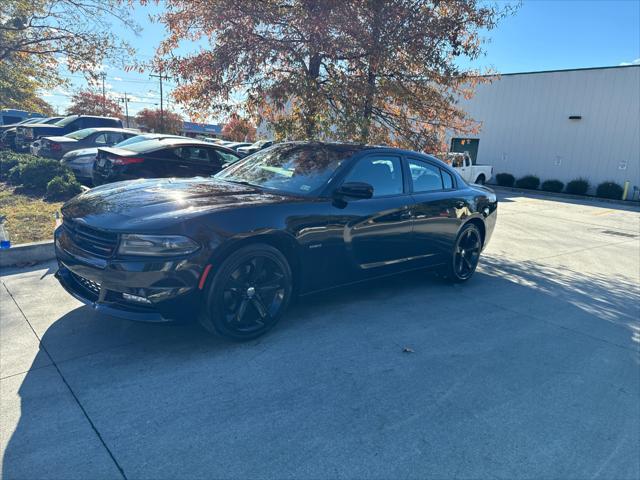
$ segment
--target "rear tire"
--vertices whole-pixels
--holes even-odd
[[[446,265],[441,271],[442,275],[448,280],[455,283],[460,283],[469,280],[473,275],[477,267],[482,247],[482,237],[479,229],[474,224],[470,223],[465,225],[458,235],[454,244],[454,248],[450,258]]]
[[[199,322],[209,332],[237,341],[247,341],[263,335],[276,325],[287,308],[292,295],[292,274],[288,261],[280,251],[268,244],[252,244],[232,252],[222,263],[208,285],[202,310],[199,316]]]

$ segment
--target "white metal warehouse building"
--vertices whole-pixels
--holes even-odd
[[[566,182],[579,177],[587,178],[593,186],[609,179],[622,185],[626,181],[630,182],[630,198],[634,187],[640,188],[640,65],[507,74],[494,78],[492,82],[479,85],[473,98],[461,101],[459,105],[474,119],[482,123],[480,132],[468,138],[451,137],[451,149],[455,151],[468,151],[477,163],[494,165],[494,173],[507,172],[519,177],[529,174],[537,175],[541,180],[556,179]]]

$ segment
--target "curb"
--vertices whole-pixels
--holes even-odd
[[[534,190],[519,188],[500,186],[496,184],[487,184],[485,185],[496,191],[511,192],[530,194],[534,194],[546,197],[554,197],[597,202],[608,203],[636,207],[640,207],[640,201],[632,200],[622,200],[610,199],[586,195],[576,195],[538,190]]]
[[[54,259],[55,257],[54,242],[51,240],[48,241],[36,242],[16,245],[8,249],[0,250],[0,267],[5,267],[27,265],[38,263]]]

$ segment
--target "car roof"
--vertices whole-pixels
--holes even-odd
[[[113,127],[89,127],[89,129],[94,130],[97,132],[116,132],[121,133],[119,132],[127,133],[140,134],[140,132],[134,129],[121,128]]]
[[[133,146],[137,153],[151,152],[160,150],[166,148],[185,146],[204,146],[220,150],[234,154],[237,156],[237,152],[223,146],[185,137],[186,138],[151,138],[138,143]]]

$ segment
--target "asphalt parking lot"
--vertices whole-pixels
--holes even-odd
[[[247,344],[235,344],[212,338],[195,326],[163,326],[132,323],[98,315],[63,292],[54,278],[54,263],[3,272],[0,293],[1,451],[3,479],[132,478],[586,478],[631,479],[640,477],[640,214],[637,209],[606,203],[548,198],[511,193],[502,195],[497,228],[476,276],[466,285],[448,285],[436,277],[419,272],[314,296],[296,304],[272,334]]]

